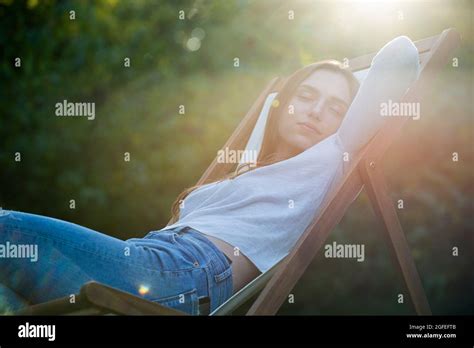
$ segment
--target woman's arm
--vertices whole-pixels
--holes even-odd
[[[344,149],[350,153],[354,153],[361,149],[378,131],[389,117],[381,116],[380,110],[382,103],[387,103],[389,99],[393,102],[399,102],[409,87],[418,77],[420,69],[418,51],[412,41],[407,36],[399,36],[383,46],[373,59],[369,70],[345,116],[337,132]]]

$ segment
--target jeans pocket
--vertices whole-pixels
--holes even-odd
[[[175,232],[173,232],[168,235],[169,240],[178,248],[183,256],[185,256],[185,259],[191,263],[193,268],[201,266],[197,258],[193,253],[192,251],[188,249],[187,244],[188,243],[181,241],[182,236],[183,235]]]
[[[159,298],[151,301],[161,305],[181,311],[191,315],[199,315],[199,301],[196,288],[185,292],[170,296]]]
[[[215,310],[219,306],[226,301],[232,296],[233,291],[232,266],[227,266],[223,268],[221,264],[220,268],[215,266],[215,260],[212,260],[208,271],[212,277],[209,286],[209,292],[211,295],[211,311]]]

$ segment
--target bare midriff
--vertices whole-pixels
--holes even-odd
[[[233,246],[230,244],[212,236],[206,235],[204,236],[218,247],[228,258],[232,260],[231,268],[232,267],[233,292],[234,294],[254,279],[261,273],[255,265],[244,255]]]

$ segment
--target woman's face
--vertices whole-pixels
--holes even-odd
[[[290,100],[287,108],[282,110],[277,126],[279,139],[277,147],[277,152],[281,151],[291,156],[301,152],[314,145],[330,135],[336,132],[351,102],[350,87],[345,77],[340,73],[326,69],[320,69],[315,71],[301,83]]]

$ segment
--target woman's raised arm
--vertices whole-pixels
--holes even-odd
[[[350,153],[354,153],[361,149],[377,132],[382,126],[388,117],[382,116],[380,111],[383,103],[394,102],[399,102],[407,90],[418,77],[420,69],[418,52],[416,47],[407,36],[399,36],[382,47],[372,60],[371,66],[365,79],[362,83],[339,128],[337,134],[345,150]]]

